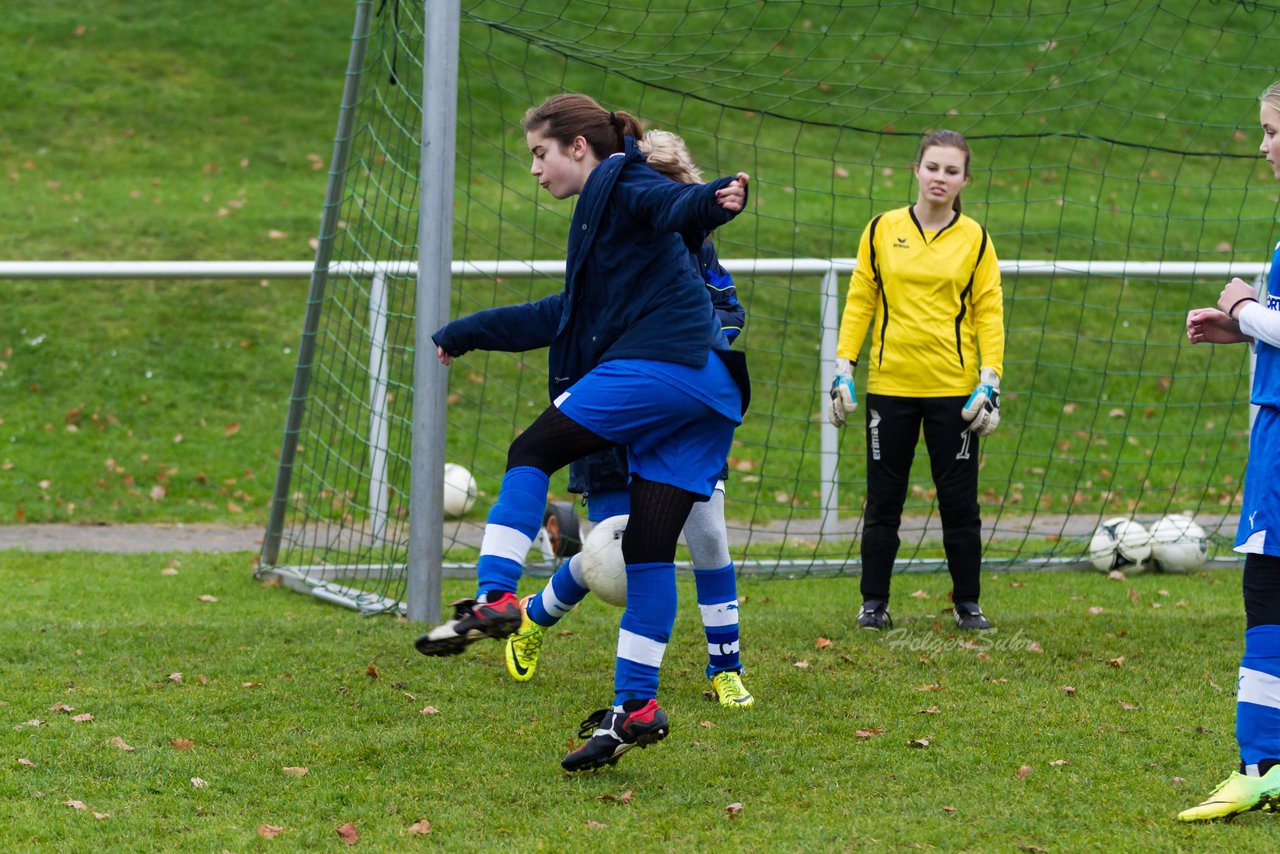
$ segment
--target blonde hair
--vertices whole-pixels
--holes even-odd
[[[1280,112],[1280,81],[1277,81],[1260,95],[1260,102]]]
[[[693,160],[683,139],[675,133],[662,130],[648,130],[636,146],[646,156],[648,165],[676,181],[688,184],[703,183],[701,172]]]

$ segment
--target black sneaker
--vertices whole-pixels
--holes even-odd
[[[630,712],[616,712],[611,709],[598,710],[581,724],[578,737],[588,739],[584,745],[562,759],[562,767],[567,771],[591,770],[606,765],[614,765],[622,754],[636,746],[644,748],[666,737],[669,730],[668,718],[655,699],[649,699],[641,708]]]
[[[857,625],[862,628],[879,631],[892,628],[893,623],[887,608],[887,602],[878,600],[866,600],[861,607],[857,619]]]
[[[454,617],[415,640],[415,647],[420,653],[430,656],[447,656],[459,654],[470,644],[483,638],[503,639],[519,629],[522,617],[520,604],[514,593],[506,592],[494,602],[479,603],[474,599],[464,599],[451,603],[455,609]]]
[[[962,630],[991,630],[991,625],[985,617],[977,603],[971,602],[959,602],[954,605],[953,610],[957,625]]]

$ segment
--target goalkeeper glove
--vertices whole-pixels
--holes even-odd
[[[980,437],[984,437],[992,433],[998,425],[1000,420],[999,399],[999,388],[1000,378],[993,369],[983,368],[980,372],[979,383],[966,401],[961,414],[965,421],[969,422],[968,431]]]
[[[848,358],[837,357],[836,362],[836,372],[831,384],[829,395],[829,403],[827,410],[828,419],[833,426],[842,427],[846,423],[847,415],[857,409],[856,393],[853,378],[853,365]]]

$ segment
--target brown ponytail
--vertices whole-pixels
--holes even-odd
[[[581,136],[585,139],[596,157],[602,160],[610,155],[624,150],[624,137],[641,138],[643,132],[637,119],[625,111],[609,112],[589,96],[573,93],[566,93],[551,97],[540,105],[527,111],[521,125],[525,132],[536,131],[557,142],[563,147],[568,147],[576,137]]]

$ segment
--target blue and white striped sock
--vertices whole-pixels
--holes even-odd
[[[530,598],[526,607],[526,613],[533,622],[545,628],[554,625],[585,597],[589,591],[582,579],[580,569],[582,554],[578,553],[562,563],[540,593]]]
[[[641,700],[657,697],[659,682],[659,671],[675,618],[677,602],[674,563],[670,562],[627,564],[627,600],[619,631],[615,676],[615,707],[629,700]]]
[[[709,678],[720,672],[740,669],[738,605],[737,601],[735,568],[732,562],[716,569],[694,569],[698,602],[707,643],[708,661],[706,672]]]
[[[523,466],[508,470],[504,476],[497,501],[489,512],[477,565],[477,595],[493,590],[515,592],[522,573],[525,558],[540,527],[545,508],[549,482],[549,476],[538,468]]]
[[[1280,759],[1280,625],[1263,625],[1247,629],[1245,636],[1245,651],[1239,671],[1236,732],[1244,774],[1259,776],[1258,764],[1263,761]]]

